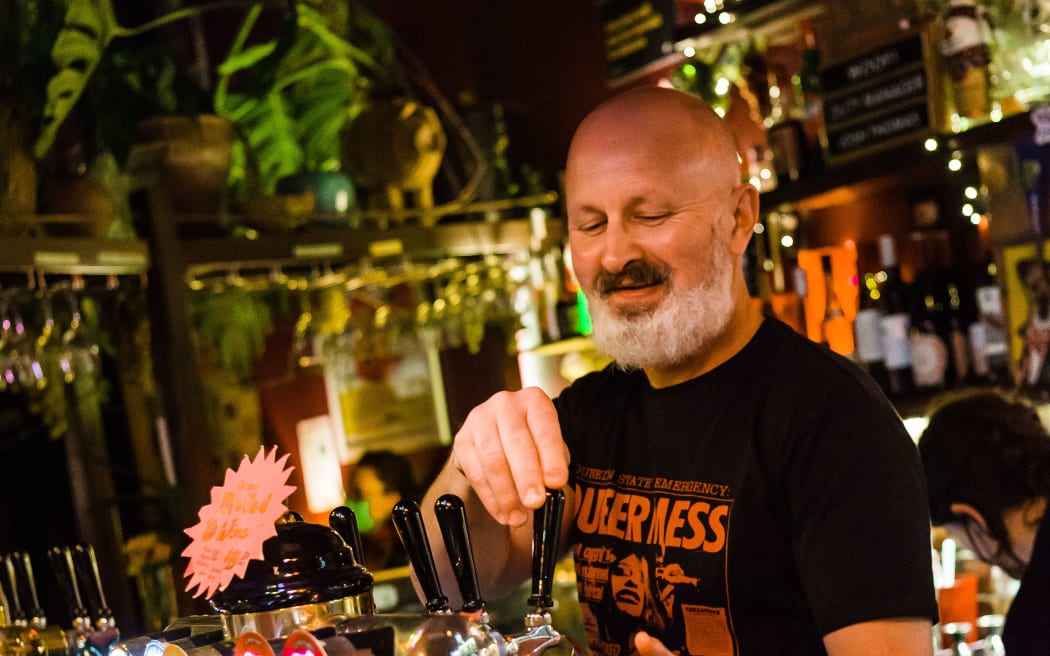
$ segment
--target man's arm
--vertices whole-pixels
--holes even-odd
[[[463,500],[482,594],[486,598],[500,597],[527,579],[531,571],[532,511],[544,504],[547,489],[562,489],[568,482],[568,453],[562,437],[556,411],[550,398],[537,387],[514,392],[499,392],[472,410],[455,438],[449,459],[425,495],[421,507],[443,591],[455,608],[462,603],[433,509],[435,501],[443,494],[454,494]]]
[[[826,635],[823,640],[829,656],[933,656],[933,637],[930,619],[903,618],[859,623],[842,628]],[[643,631],[635,636],[635,645],[640,656],[672,656],[671,652],[658,640]]]
[[[931,620],[916,618],[899,618],[859,623],[844,627],[825,635],[824,642],[829,656],[933,656],[933,638]]]

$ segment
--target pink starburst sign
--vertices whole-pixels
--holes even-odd
[[[196,588],[195,597],[204,594],[206,598],[229,585],[234,576],[243,577],[250,559],[263,559],[263,542],[276,534],[275,522],[287,509],[283,502],[297,488],[285,484],[293,468],[284,469],[289,455],[276,458],[276,446],[268,453],[261,447],[253,461],[245,454],[236,472],[228,468],[222,485],[211,488],[211,502],[198,512],[199,522],[185,531],[191,538],[191,544],[181,553],[190,560],[185,573],[189,580],[186,591]]]

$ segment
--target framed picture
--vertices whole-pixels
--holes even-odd
[[[1050,399],[1050,303],[1050,242],[1028,242],[1003,248],[1003,257],[1007,315],[1011,358],[1018,372],[1022,389],[1039,390],[1039,395]]]

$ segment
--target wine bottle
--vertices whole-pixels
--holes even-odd
[[[955,372],[952,360],[950,306],[952,299],[951,291],[955,284],[950,280],[944,264],[944,252],[947,248],[947,234],[940,231],[915,231],[911,236],[916,262],[916,276],[913,284],[912,307],[912,339],[913,375],[916,388],[921,391],[933,392],[952,387],[955,381]]]
[[[882,313],[879,302],[880,294],[875,275],[869,272],[864,278],[864,284],[860,292],[859,307],[854,322],[855,347],[857,359],[881,388],[885,391],[889,388],[881,334]]]
[[[837,353],[848,356],[852,356],[854,349],[851,322],[845,313],[834,287],[834,279],[832,271],[832,259],[830,255],[821,255],[821,261],[824,278],[825,294],[825,311],[821,326],[821,343]]]
[[[896,246],[893,236],[889,234],[882,234],[878,240],[880,260],[885,279],[880,286],[880,302],[882,313],[880,327],[880,333],[883,349],[887,383],[886,391],[888,396],[895,399],[907,397],[914,392],[914,387],[910,339],[911,327],[911,318],[908,312],[908,289],[900,275]]]
[[[997,266],[989,254],[978,270],[974,294],[977,314],[977,319],[968,328],[973,366],[973,372],[976,380],[992,386],[1009,387],[1013,384],[1009,358],[1009,344],[1007,338],[1005,315],[1001,291],[997,277]]]
[[[807,162],[807,170],[812,172],[822,167],[822,134],[824,126],[823,104],[821,94],[820,67],[820,56],[813,24],[811,18],[803,18],[799,25],[802,46],[799,79],[800,94],[802,98],[803,114],[802,120],[806,142]]]

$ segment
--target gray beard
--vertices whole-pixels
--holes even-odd
[[[671,286],[669,295],[651,312],[625,315],[615,310],[602,298],[588,299],[593,326],[592,338],[598,351],[611,357],[621,369],[672,367],[705,350],[717,336],[721,334],[730,321],[734,305],[732,290],[733,269],[729,262],[730,257],[725,249],[716,245],[712,250],[710,269],[712,275],[699,286],[692,289],[679,289],[673,285],[673,279],[668,281]]]

